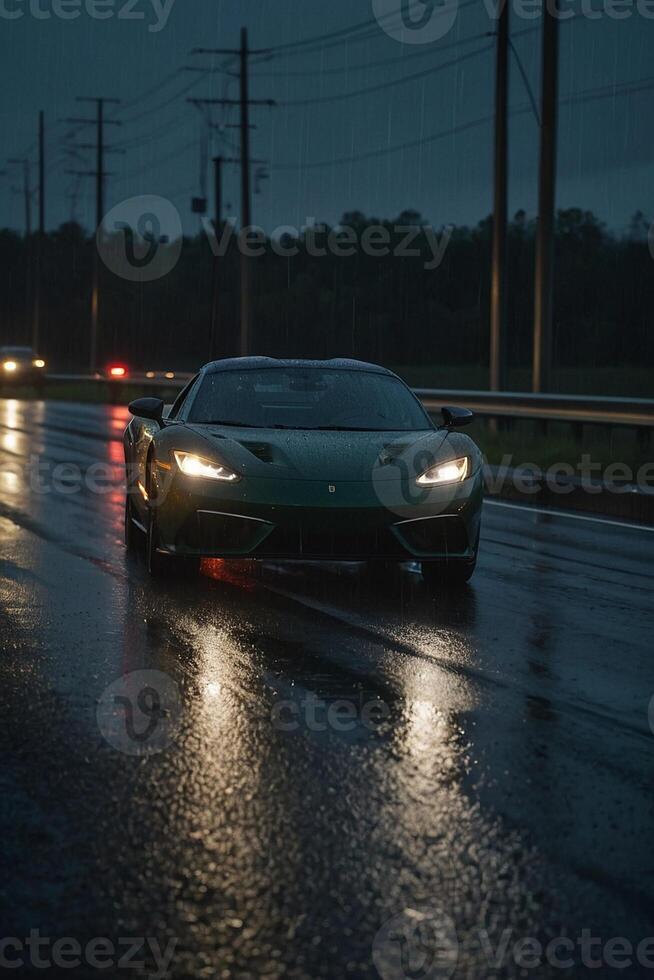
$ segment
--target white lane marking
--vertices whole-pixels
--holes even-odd
[[[518,510],[528,514],[530,513],[595,523],[611,526],[626,530],[644,531],[654,533],[654,526],[650,526],[589,516],[567,511],[539,508],[485,498],[484,504],[494,506]]]

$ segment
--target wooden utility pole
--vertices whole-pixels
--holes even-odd
[[[222,217],[222,167],[223,159],[220,155],[213,158],[214,170],[214,228],[217,236],[219,234],[219,230]]]
[[[240,119],[241,171],[242,229],[249,229],[251,225],[249,122],[248,83],[248,45],[247,28],[241,27],[240,67]],[[250,353],[251,329],[251,294],[250,275],[251,265],[248,257],[242,248],[240,262],[241,271],[240,282],[241,307],[240,330],[240,355],[245,356]]]
[[[551,0],[543,6],[541,122],[538,223],[536,245],[534,320],[533,341],[533,368],[532,386],[535,393],[549,390],[551,383],[552,349],[554,237],[555,229],[555,212],[558,66],[558,12],[555,0]]]
[[[76,101],[96,103],[96,119],[68,119],[67,122],[81,124],[96,124],[96,141],[94,147],[96,154],[96,166],[95,171],[76,173],[80,175],[94,175],[96,182],[96,236],[99,232],[104,216],[104,180],[107,175],[104,169],[104,128],[107,122],[113,125],[121,125],[118,121],[104,119],[104,104],[119,104],[120,100],[106,97],[78,97]],[[96,242],[94,240],[91,306],[91,318],[89,352],[89,369],[91,374],[96,373],[99,329],[99,290],[100,258]]]
[[[491,391],[505,390],[507,383],[507,298],[506,294],[507,272],[507,205],[508,169],[508,72],[509,38],[509,0],[503,0],[503,8],[500,15],[497,38],[495,98],[494,196],[491,285],[490,334],[490,371],[489,386]]]
[[[192,54],[221,54],[239,58],[240,99],[236,100],[230,99],[188,99],[193,105],[209,105],[238,106],[240,111],[241,216],[241,230],[249,229],[251,225],[250,158],[250,133],[249,112],[250,106],[256,105],[273,107],[276,103],[272,100],[253,100],[249,98],[248,65],[250,55],[262,55],[269,52],[265,50],[249,50],[247,30],[244,26],[241,30],[241,43],[239,49],[195,49]],[[242,248],[240,256],[240,329],[239,352],[244,356],[250,353],[252,328],[251,307],[252,290],[251,285],[251,261]]]
[[[39,224],[36,243],[35,258],[35,275],[33,321],[32,332],[32,348],[36,354],[39,350],[39,346],[41,342],[41,329],[42,255],[45,232],[45,145],[44,112],[40,110],[38,126],[38,147],[39,151],[38,170],[39,187],[38,206]]]
[[[20,164],[22,168],[23,180],[24,215],[25,225],[25,235],[27,239],[31,234],[31,198],[30,175],[30,166],[28,158],[9,158],[8,164]]]

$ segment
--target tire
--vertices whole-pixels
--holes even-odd
[[[157,528],[156,515],[153,508],[150,508],[146,544],[146,557],[148,573],[155,578],[165,577],[173,572],[173,564],[174,560],[172,557],[157,551],[159,537]]]
[[[126,549],[128,553],[134,553],[137,547],[137,530],[132,521],[132,512],[130,496],[126,493],[124,511],[124,541]]]
[[[124,536],[124,541],[126,549],[128,553],[142,552],[146,541],[146,536],[141,528],[134,523],[133,516],[133,507],[130,495],[131,494],[127,493],[125,499]]]
[[[422,562],[422,577],[430,587],[447,588],[455,589],[464,587],[473,575],[476,567],[476,557],[468,561],[461,560]]]
[[[387,560],[369,560],[366,564],[366,572],[371,581],[382,584],[391,581],[398,575],[401,563],[397,561]]]
[[[453,589],[462,588],[468,583],[475,571],[478,557],[480,534],[479,530],[476,538],[473,557],[469,559],[454,559],[442,561],[428,561],[422,562],[422,574],[425,581],[430,587],[449,588]]]
[[[198,573],[200,565],[200,559],[192,557],[181,557],[158,551],[159,534],[158,533],[155,508],[150,507],[148,529],[146,544],[146,554],[147,568],[151,577],[156,578],[185,577],[193,577]]]

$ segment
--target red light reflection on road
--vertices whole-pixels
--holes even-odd
[[[207,558],[201,560],[200,569],[200,574],[213,580],[227,583],[247,591],[254,591],[255,587],[255,583],[248,575],[234,567],[234,563],[231,563],[223,559]]]

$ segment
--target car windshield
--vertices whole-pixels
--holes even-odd
[[[219,371],[205,376],[193,401],[188,418],[189,422],[206,423],[263,428],[284,428],[318,430],[391,431],[413,431],[433,428],[430,420],[420,404],[402,382],[392,376],[372,372],[298,366],[244,370]]]
[[[0,354],[4,356],[27,357],[32,357],[33,353],[32,349],[27,347],[15,347],[7,346],[0,349]]]

